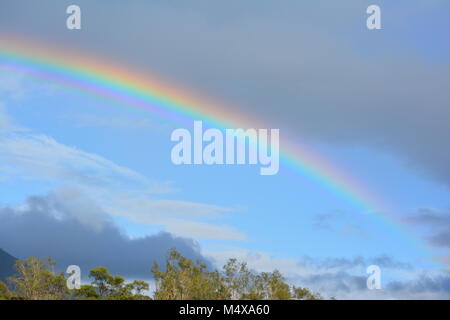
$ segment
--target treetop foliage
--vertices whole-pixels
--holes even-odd
[[[0,281],[0,299],[47,300],[75,299],[98,300],[230,300],[248,299],[253,300],[286,300],[290,299],[311,300],[323,299],[320,295],[305,288],[290,286],[286,283],[282,274],[278,271],[258,273],[250,270],[245,262],[240,262],[235,259],[231,259],[223,266],[222,270],[209,270],[206,264],[183,257],[177,250],[173,249],[168,253],[163,270],[155,261],[151,268],[156,287],[152,289],[147,282],[139,280],[128,282],[122,276],[112,275],[106,267],[101,266],[91,269],[89,273],[90,284],[82,284],[79,289],[68,289],[65,274],[54,271],[56,264],[52,259],[42,260],[35,257],[31,257],[23,261],[19,260],[15,263],[16,275],[7,279],[7,284]]]

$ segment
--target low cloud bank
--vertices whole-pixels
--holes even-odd
[[[79,265],[85,273],[91,268],[97,266],[106,266],[114,273],[129,277],[150,278],[152,261],[163,262],[168,250],[174,247],[188,258],[209,262],[200,253],[198,245],[191,239],[177,237],[169,233],[164,232],[154,235],[141,238],[132,239],[121,233],[104,212],[91,201],[80,194],[55,193],[40,197],[30,197],[24,206],[16,208],[0,208],[0,246],[10,253],[19,258],[24,258],[29,256],[50,257],[57,261],[59,267],[64,268],[73,264]]]

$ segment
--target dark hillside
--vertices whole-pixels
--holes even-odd
[[[0,249],[0,281],[5,281],[5,279],[13,274],[14,270],[14,266],[15,262],[17,259],[12,256],[2,249]]]

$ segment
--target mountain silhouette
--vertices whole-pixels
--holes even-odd
[[[0,281],[5,281],[7,277],[13,275],[14,271],[14,265],[17,259],[12,256],[8,253],[2,249],[0,247]]]

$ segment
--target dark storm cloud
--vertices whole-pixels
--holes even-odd
[[[0,208],[0,247],[18,258],[25,258],[31,256],[50,257],[57,261],[59,268],[65,268],[71,264],[79,265],[86,274],[90,268],[97,266],[106,266],[114,273],[132,277],[150,278],[152,261],[163,262],[169,249],[175,248],[188,257],[208,262],[199,252],[197,244],[192,240],[176,237],[168,233],[161,233],[143,238],[131,239],[121,233],[115,225],[107,219],[105,214],[88,199],[76,194],[69,200],[67,193],[63,198],[57,194],[53,194],[43,197],[30,197],[24,206],[17,208]]]
[[[138,66],[143,73],[154,71],[216,98],[225,100],[238,111],[243,109],[269,120],[267,126],[280,128],[296,137],[341,144],[359,144],[394,153],[408,165],[427,175],[450,185],[450,147],[449,105],[450,90],[445,89],[450,80],[448,33],[450,21],[445,14],[449,12],[450,6],[447,1],[398,2],[378,1],[382,8],[383,30],[371,33],[365,28],[366,10],[371,1],[236,1],[126,1],[76,1],[82,8],[82,31],[70,32],[65,27],[65,9],[72,1],[40,1],[37,7],[34,1],[3,0],[0,6],[0,27],[3,32],[15,32],[77,48]]]

